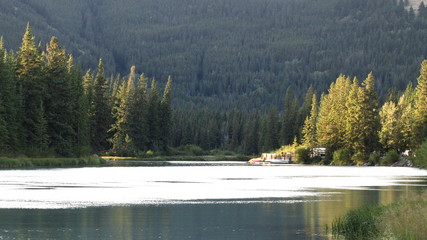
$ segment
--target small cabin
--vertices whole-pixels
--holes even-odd
[[[312,150],[311,157],[319,157],[324,158],[326,155],[326,148],[324,147],[316,147],[318,148],[313,148]]]

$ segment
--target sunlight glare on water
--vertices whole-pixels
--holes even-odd
[[[371,167],[336,167],[314,166],[273,166],[269,167],[257,166],[213,166],[140,167],[116,167],[22,170],[8,170],[0,171],[0,208],[75,208],[95,206],[127,205],[140,204],[175,204],[190,201],[194,203],[207,200],[221,202],[225,201],[234,202],[275,199],[290,200],[300,197],[313,196],[320,193],[319,189],[351,189],[378,186],[385,186],[398,185],[401,181],[411,179],[416,181],[418,177],[427,176],[427,171],[411,168]]]

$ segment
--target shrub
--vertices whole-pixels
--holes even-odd
[[[178,147],[178,151],[182,153],[183,155],[192,156],[200,156],[205,155],[205,151],[200,147],[196,145],[190,144],[186,145],[185,145]]]
[[[423,142],[421,146],[416,150],[415,154],[414,163],[419,166],[425,168],[427,167],[427,140],[424,142]]]
[[[390,165],[398,161],[399,159],[399,155],[396,151],[392,150],[388,152],[387,152],[383,159],[381,161],[381,165]]]
[[[337,150],[333,154],[333,159],[331,163],[331,165],[351,165],[352,161],[351,160],[352,155],[350,150],[345,148]]]
[[[369,159],[368,159],[371,164],[376,165],[380,164],[381,154],[376,152],[374,153],[372,153],[369,157]]]
[[[154,155],[154,151],[150,150],[149,149],[146,153],[147,156],[153,156]]]
[[[359,166],[360,166],[367,162],[366,161],[367,157],[366,158],[365,154],[361,153],[358,153],[354,154],[351,158],[351,159],[355,164]]]
[[[308,148],[304,147],[297,147],[295,151],[296,159],[297,162],[306,164],[310,163],[311,159],[310,158],[310,150]]]

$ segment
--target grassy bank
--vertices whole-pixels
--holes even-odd
[[[336,219],[332,224],[332,232],[333,236],[339,239],[343,238],[352,240],[355,239],[390,239],[413,240],[424,239],[427,235],[427,192],[418,196],[400,202],[385,206],[367,206],[349,211],[345,216]]]
[[[50,167],[74,167],[91,166],[95,166],[104,164],[107,162],[103,159],[95,156],[90,157],[74,158],[30,158],[22,157],[12,158],[0,157],[0,168],[4,169],[17,168],[27,168]]]
[[[240,155],[229,155],[225,156],[217,155],[193,156],[188,156],[185,155],[181,156],[161,156],[143,157],[137,158],[139,157],[121,157],[109,156],[105,156],[101,157],[105,160],[116,161],[124,160],[147,161],[248,161],[250,158],[246,156]]]

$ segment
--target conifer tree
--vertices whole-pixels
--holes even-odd
[[[20,122],[18,118],[19,108],[19,96],[17,96],[16,86],[15,81],[15,65],[16,65],[8,55],[3,45],[3,39],[4,38],[0,37],[0,104],[0,117],[4,123],[4,127],[1,133],[3,141],[3,145],[0,149],[0,152],[7,153],[14,153],[18,151],[20,147],[19,132],[20,127],[19,126]]]
[[[170,135],[171,137],[171,120],[172,114],[171,105],[172,83],[172,78],[173,77],[169,76],[164,90],[163,97],[160,104],[160,126],[161,124],[160,133],[160,140],[161,150],[166,151],[168,150]]]
[[[346,107],[346,111],[344,114],[345,122],[345,126],[344,143],[346,148],[351,150],[355,153],[363,153],[365,146],[363,140],[363,131],[362,133],[364,123],[362,119],[363,118],[362,105],[361,93],[359,85],[357,78],[354,78],[352,86],[347,99],[345,103]]]
[[[243,152],[248,155],[255,155],[259,153],[258,146],[259,148],[259,118],[258,113],[256,113],[251,117],[250,117],[246,124],[244,132],[245,132],[244,136],[243,145]]]
[[[103,63],[101,58],[99,61],[97,73],[94,81],[92,102],[91,103],[90,121],[91,137],[91,145],[93,150],[97,152],[109,149],[110,146],[107,140],[108,138],[108,131],[112,122],[111,110],[109,98],[107,92],[107,82],[105,78]]]
[[[307,117],[310,113],[312,105],[312,99],[314,94],[314,90],[313,86],[310,86],[307,90],[306,94],[305,95],[304,101],[301,106],[298,110],[294,129],[294,135],[297,135],[299,139],[302,139],[302,130],[304,126],[305,121]]]
[[[111,140],[113,146],[113,150],[118,151],[124,151],[128,152],[133,150],[132,141],[130,134],[130,118],[129,111],[133,101],[135,86],[134,88],[135,80],[135,66],[132,66],[130,70],[128,81],[122,83],[120,87],[116,96],[115,105],[113,108],[113,115],[115,122],[112,126],[111,131],[113,132],[113,136]]]
[[[269,110],[267,120],[266,138],[265,141],[266,141],[265,145],[266,149],[271,150],[275,149],[279,147],[279,132],[278,123],[279,125],[277,110],[277,109],[273,107]]]
[[[75,128],[73,128],[72,121],[75,117],[73,110],[76,98],[72,95],[74,89],[72,89],[71,78],[68,68],[68,58],[66,55],[65,49],[60,46],[57,37],[52,37],[50,42],[47,46],[45,55],[47,62],[45,69],[45,73],[47,92],[45,99],[45,108],[47,124],[47,130],[49,137],[49,147],[53,149],[59,156],[72,156],[74,147],[73,142],[76,136]]]
[[[404,151],[411,148],[415,147],[414,140],[415,133],[413,132],[414,126],[414,112],[415,106],[414,108],[415,91],[413,87],[412,88],[412,83],[409,83],[403,95],[399,98],[398,107],[398,117],[397,115],[398,122],[398,126],[400,139],[399,144],[399,151]]]
[[[90,154],[90,142],[89,119],[89,113],[90,103],[85,91],[83,84],[83,79],[80,67],[71,66],[73,61],[72,56],[69,57],[68,67],[71,80],[72,90],[72,94],[71,94],[73,101],[72,107],[72,111],[74,116],[72,119],[72,126],[75,132],[75,136],[73,142],[73,149],[74,155],[78,156],[82,156]]]
[[[242,138],[242,133],[243,129],[242,122],[243,121],[242,116],[242,112],[238,110],[233,110],[230,115],[230,120],[231,124],[229,126],[230,143],[230,149],[236,149],[240,146],[240,142]]]
[[[46,84],[43,77],[43,66],[44,64],[41,53],[36,47],[31,29],[28,24],[22,40],[22,44],[18,53],[16,75],[17,73],[17,80],[18,92],[22,97],[22,109],[20,118],[22,121],[24,144],[29,152],[28,153],[32,153],[39,154],[45,151],[48,142],[47,137],[47,126],[44,111],[44,95],[46,91]]]
[[[340,75],[335,82],[331,84],[327,95],[323,95],[320,102],[318,122],[316,127],[318,136],[318,142],[320,146],[324,146],[331,153],[340,148],[344,147],[345,126],[346,126],[344,113],[348,112],[346,104],[347,98],[351,89],[351,83],[349,78],[343,75]]]
[[[313,94],[312,98],[312,102],[310,114],[306,118],[302,132],[303,138],[303,144],[309,148],[311,149],[317,145],[317,138],[316,127],[318,115],[318,107],[316,94]]]
[[[415,102],[414,121],[414,125],[413,130],[414,134],[414,145],[419,146],[423,142],[427,135],[427,60],[424,60],[421,65],[420,74],[417,80],[417,86],[415,92]]]
[[[155,79],[153,79],[151,83],[151,86],[148,101],[148,113],[147,117],[148,129],[149,129],[148,134],[148,145],[150,150],[157,151],[161,150],[160,141],[159,143],[160,137],[160,98]]]
[[[261,120],[260,129],[260,133],[259,148],[261,152],[271,151],[269,150],[271,150],[269,146],[268,137],[268,127],[267,118],[266,116],[262,116]]]
[[[392,150],[399,151],[399,143],[401,138],[398,123],[398,107],[394,102],[390,101],[385,103],[381,109],[380,114],[381,129],[379,133],[379,138],[380,142],[386,150]]]
[[[149,150],[148,143],[149,130],[148,123],[148,111],[147,80],[144,74],[141,74],[139,78],[139,83],[135,90],[133,102],[131,104],[129,108],[129,123],[130,131],[129,135],[133,142],[134,148],[138,151]]]
[[[377,94],[375,88],[375,79],[372,72],[370,72],[365,80],[363,81],[362,86],[364,86],[364,91],[362,94],[361,99],[363,105],[362,109],[364,122],[365,121],[363,130],[365,142],[364,144],[366,150],[368,154],[377,148],[377,144],[379,140],[378,136],[378,132],[380,129],[379,117],[378,104],[378,99]]]
[[[298,103],[296,98],[293,97],[292,91],[290,87],[288,87],[285,94],[284,107],[284,111],[281,122],[280,135],[280,144],[283,145],[287,145],[291,144],[296,133],[296,129],[297,109]]]

